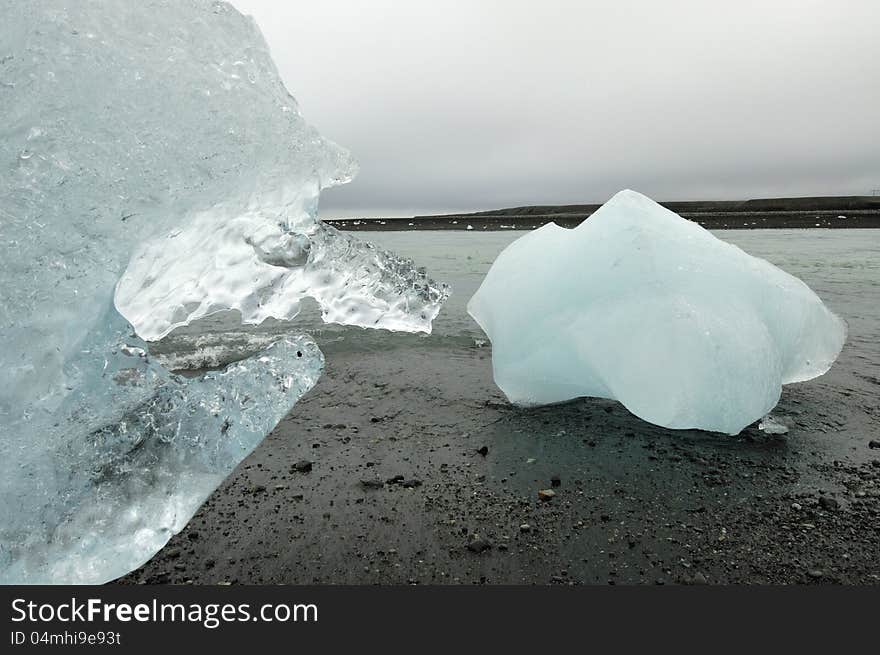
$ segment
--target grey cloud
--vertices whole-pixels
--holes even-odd
[[[304,115],[328,137],[351,149],[361,164],[361,173],[351,184],[325,193],[322,214],[400,214],[476,209],[532,203],[600,202],[622,187],[634,188],[660,199],[737,198],[790,195],[865,194],[880,186],[880,41],[876,37],[880,6],[872,1],[681,2],[449,1],[432,0],[299,2],[234,0],[234,4],[259,22],[286,83],[299,101]]]

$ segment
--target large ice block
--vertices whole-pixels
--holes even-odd
[[[768,413],[778,402],[783,384],[808,380],[827,372],[839,353],[846,337],[846,325],[801,281],[764,260],[752,256],[634,191],[621,191],[575,229],[568,230],[551,223],[516,240],[499,255],[467,308],[492,341],[495,382],[513,403],[524,405],[550,404],[586,395],[615,399],[644,420],[669,428],[693,428],[735,434]]]
[[[319,191],[350,180],[357,168],[348,152],[321,137],[304,119],[280,79],[256,24],[225,3],[205,0],[0,0],[0,402],[0,583],[100,583],[126,573],[147,560],[184,525],[206,497],[263,438],[319,377],[324,359],[313,341],[304,335],[283,335],[252,357],[192,380],[170,374],[157,364],[145,342],[215,311],[238,310],[245,322],[295,317],[302,297],[316,298],[327,321],[427,332],[448,290],[431,282],[408,261],[352,239],[317,221]]]

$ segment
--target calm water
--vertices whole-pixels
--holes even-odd
[[[880,230],[733,230],[715,231],[716,236],[739,246],[749,253],[763,258],[805,281],[832,310],[844,318],[849,326],[846,356],[856,358],[856,367],[872,377],[880,377]],[[336,349],[373,351],[412,346],[422,348],[474,345],[475,340],[484,339],[483,333],[466,312],[466,305],[500,251],[525,232],[517,231],[489,232],[409,231],[404,232],[363,232],[356,236],[413,259],[420,266],[425,266],[433,279],[449,283],[454,291],[437,319],[431,336],[396,334],[387,332],[330,326],[322,323],[315,312],[306,312],[295,321],[295,329],[310,332],[330,357]],[[226,343],[231,337],[229,320],[209,319],[196,328],[182,341],[167,344],[170,350],[189,350],[196,332],[224,332]],[[256,330],[266,337],[291,327],[271,324]]]
[[[874,346],[875,356],[880,335],[880,230],[726,230],[713,232],[717,237],[734,244],[751,254],[765,259],[805,281],[832,310],[844,318],[850,326],[850,339],[867,347]],[[494,260],[504,247],[526,232],[390,232],[362,233],[363,237],[380,246],[412,258],[421,266],[426,266],[431,277],[452,284],[453,294],[435,323],[435,334],[483,336],[480,329],[468,316],[465,307]]]

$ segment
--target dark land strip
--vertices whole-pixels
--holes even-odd
[[[880,196],[854,196],[766,199],[739,201],[705,201],[665,202],[659,204],[708,229],[739,229],[880,228]],[[475,230],[531,230],[551,222],[572,229],[588,218],[601,205],[595,204],[556,206],[529,206],[463,214],[416,216],[409,218],[369,218],[325,219],[327,223],[343,230],[388,231],[429,230],[467,230],[469,225]]]

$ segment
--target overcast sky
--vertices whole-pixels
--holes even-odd
[[[326,136],[350,149],[361,164],[361,174],[350,184],[322,195],[321,215],[406,215],[544,203],[602,202],[620,188],[633,188],[660,200],[814,195],[867,194],[880,186],[880,3],[876,0],[655,1],[375,0],[232,0],[240,10],[255,17],[267,39],[281,73],[307,119]]]

